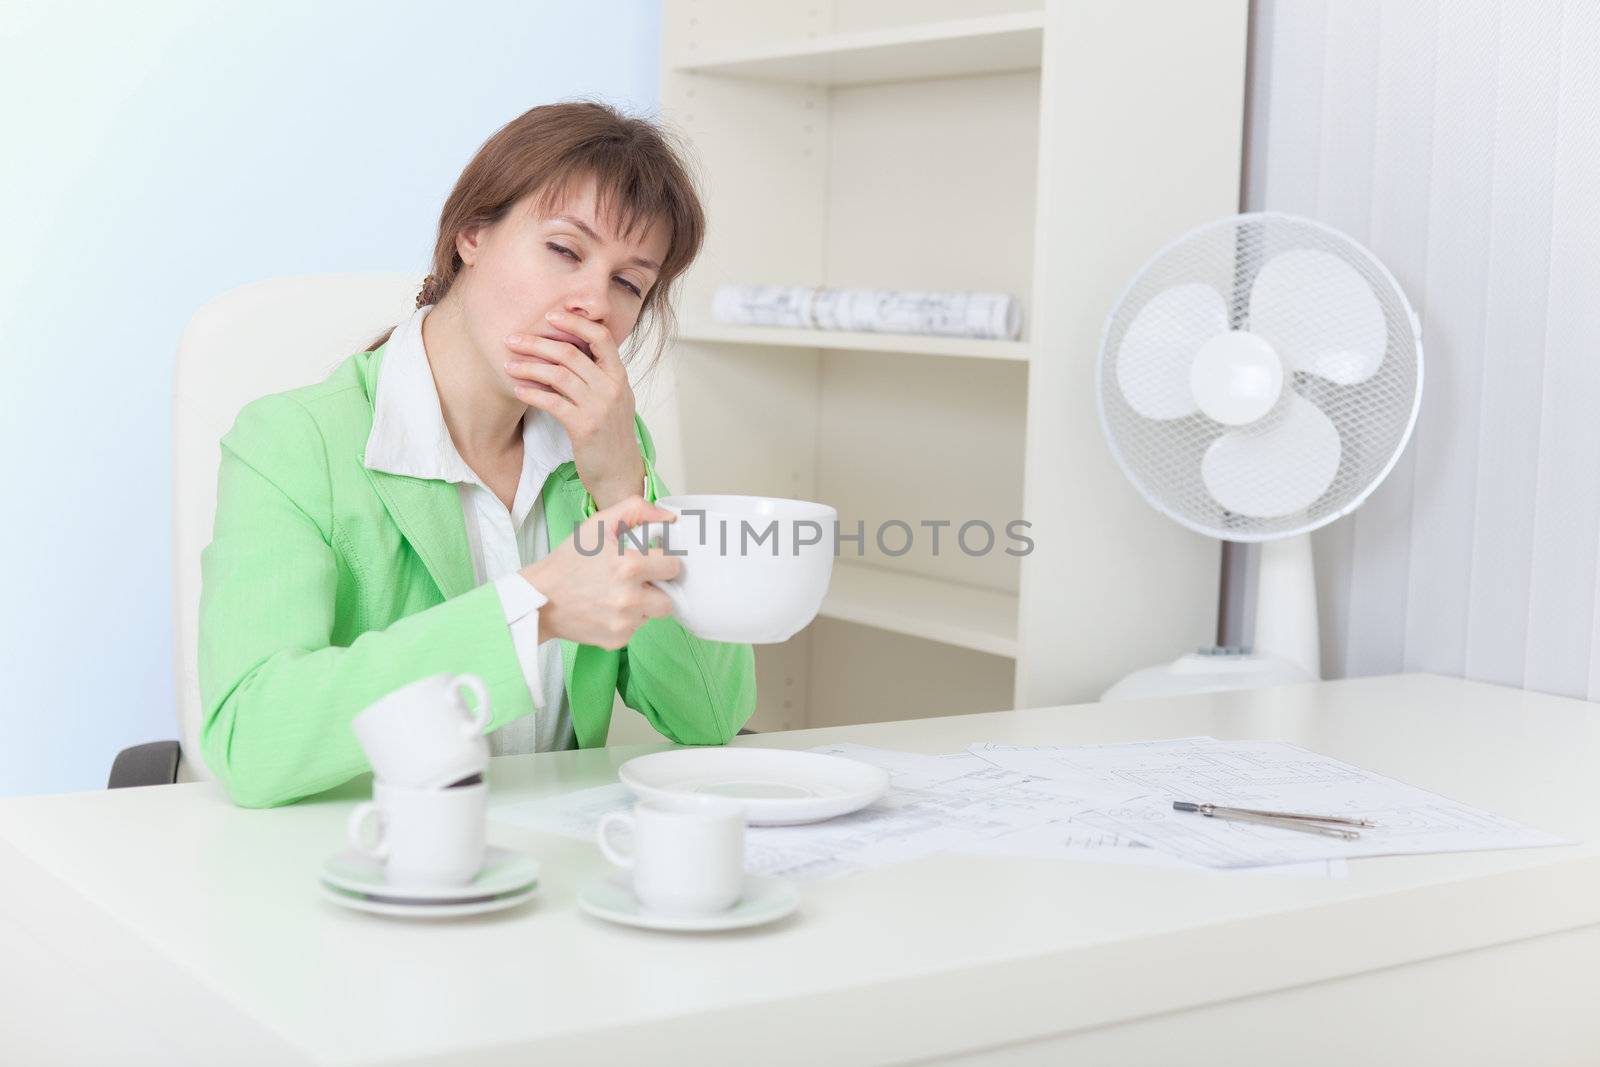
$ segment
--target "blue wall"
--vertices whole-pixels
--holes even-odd
[[[278,275],[370,269],[426,270],[441,206],[462,166],[493,131],[531,105],[595,94],[637,115],[658,110],[660,10],[655,0],[573,3],[465,0],[461,3],[146,3],[137,5],[11,0],[0,27],[0,352],[6,385],[0,432],[10,482],[0,534],[6,569],[0,662],[0,795],[101,788],[115,752],[126,745],[176,736],[171,627],[169,391],[175,345],[193,309],[231,287]]]

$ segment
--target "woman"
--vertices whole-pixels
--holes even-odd
[[[705,223],[692,180],[659,129],[593,102],[536,107],[494,134],[464,170],[442,212],[432,267],[412,317],[343,363],[323,382],[251,402],[223,440],[214,541],[203,551],[199,662],[203,758],[239,805],[278,805],[330,788],[369,768],[350,727],[357,712],[399,686],[442,671],[475,673],[492,695],[491,748],[496,754],[604,745],[616,692],[670,740],[688,744],[724,744],[752,714],[756,692],[751,647],[698,640],[670,618],[670,599],[649,581],[675,576],[679,559],[617,542],[622,527],[674,517],[650,503],[667,492],[654,471],[654,444],[638,415],[618,348],[642,320],[657,326],[657,360],[671,328],[671,289],[700,249]]]

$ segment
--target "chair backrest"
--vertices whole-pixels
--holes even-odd
[[[405,272],[362,272],[272,279],[233,289],[200,308],[191,319],[179,343],[173,380],[172,436],[174,652],[181,759],[178,778],[185,781],[211,778],[198,748],[202,715],[197,668],[201,552],[212,538],[221,440],[244,405],[258,397],[317,382],[384,330],[410,317],[424,276]],[[670,361],[635,386],[638,409],[651,429],[658,453],[657,471],[672,489],[685,493],[674,384]]]
[[[271,279],[230,290],[197,310],[180,339],[173,378],[172,414],[173,568],[174,649],[179,733],[181,747],[180,780],[210,778],[198,748],[202,718],[197,667],[201,551],[212,538],[221,440],[244,405],[258,397],[319,381],[385,329],[404,320],[413,311],[423,275],[405,272],[360,272]]]

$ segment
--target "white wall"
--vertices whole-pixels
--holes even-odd
[[[1600,8],[1583,0],[1256,0],[1250,204],[1316,216],[1365,242],[1396,274],[1423,318],[1427,381],[1416,436],[1390,477],[1361,510],[1316,535],[1326,671],[1336,676],[1418,669],[1582,697],[1600,699],[1600,189]]]
[[[660,13],[656,0],[311,3],[167,2],[135,4],[9,0],[0,21],[0,352],[6,385],[0,443],[8,470],[0,545],[5,603],[0,612],[0,795],[99,788],[121,746],[175,736],[170,625],[169,399],[171,356],[194,308],[231,287],[274,275],[365,269],[426,269],[440,208],[462,166],[496,128],[534,104],[592,94],[639,115],[658,108]]]

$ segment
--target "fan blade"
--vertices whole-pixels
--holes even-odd
[[[1274,256],[1258,273],[1250,294],[1250,329],[1268,340],[1290,366],[1347,386],[1371,379],[1383,361],[1388,334],[1381,306],[1370,285],[1348,262],[1330,253],[1302,248]]]
[[[1166,289],[1145,303],[1129,326],[1118,349],[1116,367],[1118,384],[1124,398],[1137,413],[1149,419],[1177,419],[1199,410],[1190,386],[1190,367],[1198,349],[1215,335],[1228,331],[1227,308],[1222,296],[1210,285],[1190,283]]]
[[[1209,445],[1202,461],[1202,478],[1210,494],[1220,505],[1237,514],[1258,518],[1276,518],[1306,509],[1330,487],[1338,469],[1342,449],[1336,427],[1321,410],[1297,394],[1291,394],[1285,416],[1262,428],[1229,432]]]

